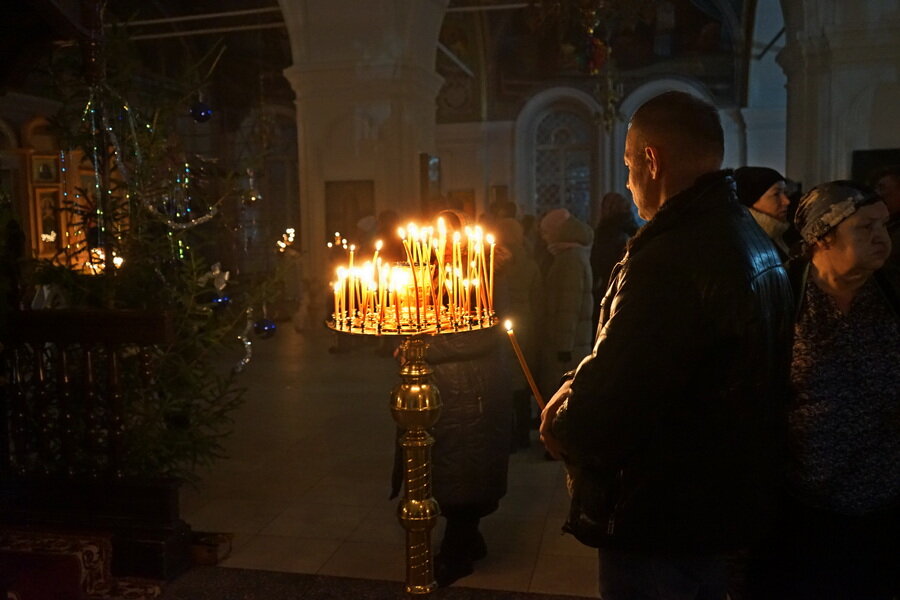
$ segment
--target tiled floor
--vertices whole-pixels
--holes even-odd
[[[344,354],[329,354],[326,350],[335,337],[325,330],[299,333],[283,322],[274,338],[253,342],[253,360],[241,378],[248,390],[244,405],[235,416],[235,431],[226,444],[229,456],[202,473],[203,483],[196,489],[185,489],[182,495],[182,514],[195,531],[234,532],[233,552],[222,566],[403,581],[404,577],[404,532],[396,517],[397,500],[388,500],[395,426],[388,409],[388,393],[398,380],[396,363],[389,357],[377,356],[369,344]],[[596,554],[559,530],[567,507],[561,464],[545,460],[535,433],[531,447],[510,455],[509,491],[498,511],[481,522],[490,555],[476,565],[476,573],[458,581],[456,586],[596,597]],[[432,536],[440,539],[440,527]]]

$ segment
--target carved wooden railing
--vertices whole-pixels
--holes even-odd
[[[0,526],[107,532],[113,535],[113,571],[118,574],[171,580],[190,565],[190,527],[179,517],[179,480],[134,474],[127,466],[130,428],[142,418],[134,413],[128,399],[149,398],[159,392],[154,380],[159,348],[174,341],[174,325],[168,315],[147,311],[55,309],[12,313],[12,328],[3,339],[0,414]]]
[[[6,349],[6,400],[4,429],[9,441],[4,445],[3,470],[14,477],[33,476],[76,476],[122,478],[125,429],[124,385],[138,385],[151,389],[153,380],[150,352],[153,346],[171,342],[175,336],[171,319],[164,313],[144,311],[65,309],[25,311],[12,314],[11,348]],[[140,376],[126,378],[123,373],[123,357],[139,360]]]

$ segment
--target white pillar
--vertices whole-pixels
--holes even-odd
[[[332,232],[325,231],[325,185],[326,181],[371,180],[374,184],[375,213],[390,207],[402,214],[417,211],[419,204],[419,180],[418,157],[421,152],[434,153],[435,102],[442,80],[435,72],[435,53],[441,24],[448,0],[280,0],[291,41],[293,65],[284,72],[296,95],[301,215],[300,243],[310,277],[325,282],[325,244]]]

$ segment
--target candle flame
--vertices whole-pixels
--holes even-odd
[[[382,250],[383,244],[382,240],[377,240],[375,244],[375,249],[378,251]]]
[[[504,326],[508,333],[512,333],[513,329],[513,325],[511,320],[508,319],[504,321]]]

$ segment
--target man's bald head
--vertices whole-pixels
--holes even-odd
[[[701,171],[711,171],[720,169],[724,154],[724,135],[716,108],[708,103],[689,94],[682,92],[673,91],[664,93],[649,100],[634,113],[630,125],[630,133],[636,135],[643,145],[657,147],[663,150],[674,163],[693,163],[698,166],[702,163],[704,167]]]

